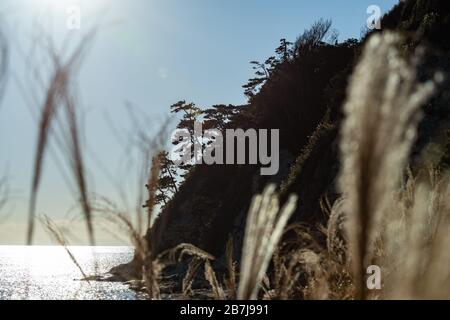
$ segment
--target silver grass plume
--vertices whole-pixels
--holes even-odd
[[[421,108],[435,91],[435,82],[418,83],[416,72],[421,55],[420,49],[415,52],[412,59],[407,59],[401,49],[402,37],[394,33],[386,32],[372,36],[364,49],[361,60],[351,78],[348,93],[348,99],[344,106],[345,119],[342,128],[340,145],[342,164],[339,180],[340,189],[346,199],[346,211],[349,217],[347,228],[351,263],[357,298],[365,298],[365,286],[363,274],[371,259],[369,252],[376,236],[374,227],[381,218],[393,194],[397,189],[409,154],[416,137],[416,130],[421,117]]]
[[[239,288],[238,289],[238,299],[242,300],[257,299],[261,283],[264,277],[273,254],[289,219],[296,208],[297,196],[291,195],[287,202],[280,211],[278,196],[275,192],[276,186],[271,184],[264,189],[263,193],[254,197],[248,214],[241,263]]]

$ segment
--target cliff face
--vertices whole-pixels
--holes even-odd
[[[353,59],[354,48],[347,46],[335,46],[325,44],[312,49],[296,60],[287,62],[280,66],[280,71],[273,79],[269,79],[261,90],[244,109],[239,119],[230,125],[234,128],[255,128],[280,129],[280,169],[277,175],[269,177],[260,176],[259,166],[243,165],[201,165],[194,168],[170,203],[164,209],[153,230],[148,235],[149,240],[159,244],[158,251],[171,248],[180,243],[191,243],[215,255],[220,255],[230,233],[239,239],[244,227],[245,217],[252,195],[261,190],[269,180],[281,184],[286,180],[290,172],[290,168],[296,157],[309,140],[309,135],[313,133],[329,108],[331,117],[338,118],[340,104],[343,98],[342,91],[334,89],[333,85],[346,79],[336,79],[336,75],[347,70]],[[303,195],[302,202],[313,204],[314,210],[307,210],[313,215],[318,212],[319,204],[317,200],[332,180],[331,172],[312,172],[312,167],[310,172],[320,181],[312,179],[308,186],[309,193]],[[325,168],[336,158],[333,150],[320,165]],[[326,149],[335,137],[335,130],[332,136],[328,134],[327,143],[320,142]],[[313,181],[321,182],[314,186]]]
[[[260,177],[258,166],[236,165],[226,165],[198,166],[193,169],[174,197],[162,212],[153,229],[147,233],[147,238],[157,252],[171,248],[181,243],[190,243],[218,257],[224,250],[227,239],[231,233],[237,241],[236,248],[240,248],[239,241],[242,237],[245,224],[245,215],[253,194],[262,189],[269,180],[276,182],[281,186],[282,199],[293,192],[299,195],[299,205],[292,222],[305,222],[312,226],[326,219],[320,207],[320,199],[326,195],[332,200],[336,195],[334,182],[339,165],[337,145],[342,103],[345,99],[347,82],[362,45],[356,41],[348,41],[341,44],[318,42],[295,53],[291,57],[279,63],[259,91],[242,110],[229,126],[233,128],[255,128],[280,129],[280,171],[276,177]],[[402,31],[408,38],[405,43],[411,47],[421,44],[431,48],[426,56],[421,70],[424,80],[437,69],[450,71],[450,36],[450,0],[409,0],[398,4],[382,20],[382,28]],[[449,106],[450,97],[448,81],[438,96],[426,108],[415,153],[419,153],[430,141],[445,139],[435,131],[446,124],[450,113]]]
[[[383,28],[400,30],[408,32],[412,32],[428,42],[432,43],[435,47],[448,49],[450,46],[450,39],[447,35],[450,28],[450,2],[441,0],[410,0],[399,3],[383,18]]]

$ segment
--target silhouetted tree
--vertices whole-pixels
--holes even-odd
[[[231,105],[215,105],[210,108],[204,111],[204,118],[203,129],[217,129],[223,131],[225,127],[232,119],[238,112],[238,107]]]
[[[343,47],[349,48],[353,47],[359,44],[359,41],[358,40],[354,38],[349,38],[351,39],[348,39],[342,43],[339,45]]]
[[[168,152],[162,151],[156,156],[159,164],[159,175],[157,183],[155,189],[156,193],[155,198],[155,204],[160,205],[166,205],[173,195],[178,192],[177,181],[178,171],[177,173],[177,168],[174,163],[169,157]],[[148,203],[143,206],[147,208]],[[149,188],[148,184],[146,187]]]
[[[177,126],[178,129],[183,129],[188,131],[190,135],[190,139],[188,142],[184,141],[179,150],[184,152],[190,148],[192,152],[192,146],[196,143],[195,138],[194,126],[195,122],[198,122],[203,112],[200,108],[199,108],[193,103],[187,103],[183,100],[174,104],[170,107],[171,113],[183,115],[181,119]],[[192,165],[185,163],[178,168],[184,171],[189,171],[192,167]],[[173,144],[177,145],[183,142],[180,141],[174,141]],[[181,174],[182,178],[186,173]]]
[[[192,138],[194,134],[194,124],[202,114],[202,110],[193,103],[187,103],[183,100],[173,104],[170,108],[172,113],[177,114],[181,114],[182,118],[177,126],[178,129],[184,129],[188,130]]]
[[[298,37],[295,43],[295,51],[294,49],[296,55],[300,54],[302,50],[307,49],[311,49],[316,46],[321,44],[324,40],[331,30],[332,22],[331,20],[325,20],[321,19],[312,25],[310,29],[306,30],[302,35]]]
[[[264,84],[273,74],[282,63],[289,61],[294,57],[293,43],[288,41],[284,38],[280,40],[280,45],[275,49],[276,56],[271,56],[263,63],[256,61],[251,61],[250,63],[255,71],[255,77],[248,80],[248,82],[242,87],[245,89],[244,94],[251,100]]]
[[[248,82],[242,87],[245,89],[244,94],[250,99],[257,93],[259,89],[269,77],[269,71],[266,64],[265,63],[261,63],[257,61],[251,61],[250,63],[255,71],[255,76],[257,76],[248,80]],[[273,57],[269,58],[270,59]]]
[[[288,41],[284,38],[280,40],[280,45],[275,51],[277,54],[279,58],[278,57],[278,61],[283,62],[288,61],[292,58],[293,54],[293,43]]]

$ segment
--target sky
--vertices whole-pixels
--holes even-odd
[[[37,128],[36,112],[42,103],[39,83],[33,75],[34,67],[41,71],[44,77],[49,77],[43,57],[46,52],[43,32],[53,40],[58,51],[64,57],[96,25],[99,31],[88,51],[77,77],[78,106],[83,113],[84,143],[91,192],[118,200],[117,183],[127,190],[128,199],[133,199],[136,183],[130,172],[136,169],[136,163],[129,159],[130,151],[122,141],[133,129],[126,106],[132,105],[134,112],[151,134],[156,133],[169,115],[169,106],[182,99],[194,102],[199,106],[206,107],[216,104],[243,104],[246,100],[241,86],[254,74],[248,61],[263,60],[272,55],[282,37],[292,41],[319,18],[332,19],[334,28],[339,32],[339,39],[359,38],[369,16],[366,9],[371,5],[378,5],[384,13],[397,4],[397,0],[354,0],[348,1],[322,0],[309,1],[305,0],[126,0],[1,0],[0,5],[0,25],[6,37],[10,53],[7,88],[0,103],[0,174],[7,174],[11,191],[11,200],[7,208],[0,212],[0,244],[24,244]],[[38,200],[37,213],[47,215],[62,225],[70,224],[75,244],[85,243],[85,230],[73,205],[76,200],[55,156],[50,155],[45,160],[45,169]],[[67,26],[68,8],[74,5],[81,9],[80,29],[69,30]],[[99,228],[97,235],[99,244],[124,244],[123,240],[119,240]],[[43,230],[39,228],[35,240],[36,244],[48,244],[50,240]]]

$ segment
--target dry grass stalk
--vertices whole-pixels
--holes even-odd
[[[142,269],[142,279],[144,280],[147,293],[151,299],[161,299],[159,283],[160,274],[164,266],[159,260],[153,257],[148,243],[141,235],[127,216],[127,215],[117,212],[111,216],[111,219],[118,219],[114,221],[119,225],[122,224],[127,230],[127,232],[134,245],[136,254],[139,258]],[[111,211],[107,212],[111,214]]]
[[[312,134],[309,136],[307,144],[304,146],[300,154],[296,159],[290,170],[289,174],[287,178],[282,184],[280,188],[280,193],[287,192],[296,179],[301,173],[306,162],[310,157],[313,151],[319,140],[323,137],[325,133],[331,130],[335,129],[336,125],[332,124],[330,121],[330,110],[328,109],[325,115],[321,121],[317,126]]]
[[[168,257],[168,261],[175,262],[180,261],[187,255],[197,257],[203,260],[214,260],[215,257],[203,250],[191,244],[182,243],[175,247],[164,252],[160,254],[160,257]]]
[[[345,118],[342,128],[341,152],[342,166],[339,181],[340,189],[348,201],[346,210],[349,216],[348,231],[350,255],[352,262],[353,275],[357,290],[356,298],[366,298],[366,286],[363,274],[372,259],[370,253],[376,237],[376,229],[393,193],[398,189],[401,175],[404,170],[409,153],[416,136],[416,128],[421,116],[420,108],[429,98],[436,88],[432,81],[422,84],[418,83],[416,73],[420,53],[416,52],[413,59],[407,61],[401,49],[401,37],[392,33],[383,33],[372,36],[364,50],[361,60],[352,76],[348,94],[348,99],[344,107]]]
[[[133,131],[129,136],[130,141],[127,144],[127,154],[131,154],[130,148],[138,152],[137,175],[136,181],[137,185],[135,196],[135,212],[136,224],[132,220],[133,216],[129,214],[134,210],[129,207],[125,190],[118,187],[119,194],[122,194],[122,202],[120,206],[106,197],[98,196],[95,200],[94,212],[99,213],[108,222],[120,227],[129,238],[135,247],[135,256],[141,267],[139,274],[145,284],[145,288],[148,294],[151,299],[161,299],[160,288],[161,272],[166,264],[163,257],[156,257],[150,244],[142,235],[142,215],[146,213],[147,227],[150,228],[155,217],[155,192],[158,181],[160,169],[160,164],[159,157],[152,155],[157,155],[161,149],[165,138],[169,122],[165,121],[154,138],[149,136],[145,130],[142,123],[137,120],[133,110],[129,110],[129,115],[132,121]],[[144,186],[145,182],[147,187],[148,199],[143,207],[144,197]]]
[[[156,195],[160,170],[160,157],[156,155],[153,159],[148,181],[146,187],[148,191],[148,196],[149,198],[145,206],[147,213],[147,230],[151,229],[153,223],[154,217],[154,213],[153,215],[154,208],[156,201]]]
[[[380,261],[387,275],[383,292],[386,298],[401,299],[450,299],[450,253],[448,249],[450,245],[450,181],[448,176],[433,172],[428,179],[418,179],[411,177],[405,188],[401,191],[398,197],[399,201],[393,202],[390,209],[386,215],[386,222],[382,225],[384,229]]]
[[[193,284],[194,278],[199,268],[203,262],[203,260],[196,257],[194,257],[191,261],[188,266],[188,269],[184,278],[183,277],[182,286],[182,292],[184,297],[188,298],[192,291],[191,289]]]
[[[322,257],[321,255],[316,253],[311,250],[303,250],[298,253],[298,258],[303,266],[304,267],[304,271],[308,279],[306,286],[303,291],[304,296],[308,299],[320,300],[329,299],[330,295],[329,281],[327,273],[330,273],[330,270],[326,270],[323,266],[321,261]]]
[[[274,278],[272,285],[273,289],[267,292],[266,298],[271,299],[282,300],[293,299],[296,295],[295,291],[295,287],[298,285],[298,281],[300,276],[300,271],[297,269],[300,263],[299,256],[296,252],[282,252],[280,247],[274,255],[273,263],[274,265],[274,272],[273,276]]]
[[[262,280],[266,272],[275,249],[282,235],[284,229],[289,219],[296,207],[297,197],[292,194],[282,209],[279,208],[278,196],[275,192],[275,185],[268,185],[261,195],[256,195],[253,199],[248,215],[247,221],[241,262],[240,281],[238,291],[238,299],[257,299]]]
[[[0,106],[1,108],[1,103],[6,85],[9,62],[9,50],[7,40],[4,34],[1,29],[1,25],[0,28]]]
[[[85,51],[96,32],[91,32],[84,37],[65,63],[62,63],[56,52],[50,52],[54,70],[50,80],[40,112],[40,115],[37,144],[35,153],[29,212],[27,239],[28,244],[32,243],[34,227],[34,220],[37,200],[37,196],[41,178],[44,159],[47,148],[52,125],[56,119],[56,115],[59,109],[64,109],[69,128],[68,132],[63,132],[63,138],[59,141],[64,141],[68,144],[60,147],[70,149],[69,162],[79,194],[80,203],[84,213],[89,235],[90,243],[94,246],[94,232],[91,219],[92,213],[89,201],[83,160],[81,152],[77,114],[74,101],[75,101],[71,94],[71,75],[77,71],[85,52]]]
[[[324,247],[316,239],[311,230],[299,224],[295,224],[286,228],[286,233],[293,233],[297,236],[290,236],[287,241],[280,246],[275,254],[273,259],[274,267],[272,289],[269,293],[268,298],[273,299],[323,299],[332,298],[332,291],[330,287],[333,283],[333,280],[338,272],[334,272],[333,267],[334,262]]]
[[[141,252],[140,252],[143,263],[143,275],[146,285],[148,293],[152,298],[159,299],[161,298],[159,284],[160,276],[163,266],[159,261],[154,258],[150,244],[146,239],[139,236]],[[148,180],[147,188],[149,193],[149,199],[146,204],[148,217],[148,226],[151,227],[153,216],[153,211],[155,204],[156,186],[158,182],[160,164],[159,163],[159,158],[155,157],[152,162]]]
[[[165,266],[178,263],[187,255],[192,256],[192,259],[188,265],[188,269],[182,283],[182,289],[184,297],[188,297],[192,291],[191,288],[196,274],[203,261],[205,270],[205,279],[210,283],[214,296],[218,299],[225,299],[225,294],[221,286],[218,281],[215,273],[211,266],[210,261],[214,260],[215,257],[203,250],[191,244],[186,244],[184,243],[163,252],[156,259],[160,264]]]
[[[229,299],[236,299],[237,295],[236,272],[236,262],[234,261],[233,254],[233,239],[231,235],[230,235],[229,239],[228,239],[226,247],[225,256],[226,263],[228,276],[224,278],[224,283],[226,287],[227,291],[227,295]]]
[[[139,230],[135,227],[128,214],[122,210],[113,202],[109,199],[104,197],[97,197],[93,203],[93,211],[100,214],[107,221],[121,228],[131,241],[135,249],[135,255],[138,259],[141,269],[140,275],[145,284],[146,291],[150,299],[161,299],[159,283],[160,279],[160,274],[164,266],[160,261],[152,256],[150,248],[145,238],[141,235]]]
[[[80,265],[71,251],[70,251],[68,243],[64,235],[58,227],[49,217],[44,215],[45,216],[42,216],[40,220],[46,231],[54,238],[57,243],[63,247],[69,256],[72,261],[80,271],[84,279],[89,282],[88,277]]]
[[[147,292],[151,299],[161,299],[160,287],[159,284],[161,272],[163,267],[162,263],[161,265],[158,260],[153,259],[147,243],[144,238],[142,245],[143,249],[141,253],[141,258],[143,259],[142,272],[143,276],[146,286]]]
[[[217,279],[216,275],[213,269],[209,260],[205,260],[204,269],[205,267],[205,277],[206,279],[209,283],[212,289],[214,296],[216,300],[225,300],[226,296],[224,291],[222,287],[219,283]]]
[[[326,247],[315,239],[317,235],[301,225],[290,225],[285,232],[295,232],[296,237],[292,237],[282,245],[274,256],[273,289],[265,296],[270,299],[351,299],[354,294],[354,289],[345,259],[346,249],[346,243],[342,237],[342,224],[334,225],[330,218],[327,229],[323,230],[324,234],[329,236],[328,242],[333,244]],[[336,215],[334,206],[330,211],[331,216]]]
[[[160,171],[160,160],[158,157],[166,140],[169,123],[166,119],[159,128],[158,132],[153,136],[148,134],[148,125],[152,121],[143,115],[135,115],[131,108],[129,114],[131,119],[134,131],[128,145],[137,149],[138,154],[137,158],[139,161],[138,166],[138,170],[136,178],[136,186],[137,194],[133,195],[135,202],[135,210],[138,233],[146,232],[143,228],[153,223],[155,211],[154,211],[156,194],[155,193]],[[142,210],[144,201],[146,210],[146,226],[142,222]],[[147,201],[144,200],[146,192],[148,197]],[[138,119],[146,119],[144,123]],[[145,193],[144,184],[147,188]],[[128,105],[129,109],[132,106]]]
[[[345,200],[341,198],[336,200],[330,211],[327,228],[324,231],[326,235],[327,245],[326,249],[328,254],[333,260],[342,265],[346,263],[346,256],[347,246],[348,240],[346,236],[345,231],[346,216],[344,211],[345,207]]]
[[[103,203],[95,209],[106,215],[107,220],[123,226],[135,247],[135,254],[142,266],[141,274],[146,286],[147,293],[151,299],[161,299],[160,290],[161,273],[167,262],[164,256],[155,256],[153,245],[157,248],[157,243],[149,243],[142,235],[143,228],[142,219],[143,213],[146,214],[147,230],[151,230],[151,227],[155,218],[155,209],[156,189],[158,182],[160,171],[160,158],[158,156],[166,138],[169,121],[165,121],[155,136],[150,136],[147,131],[150,120],[143,115],[137,116],[131,108],[132,106],[128,104],[129,116],[132,122],[133,130],[129,137],[130,140],[126,143],[128,152],[127,155],[131,153],[130,147],[138,152],[137,160],[138,158],[136,182],[135,203],[135,211],[136,223],[132,223],[132,216],[128,213],[132,211],[127,205],[128,201],[124,191],[119,187],[119,191],[122,195],[124,209],[118,209],[118,206],[107,199],[103,198]],[[145,195],[143,186],[146,185],[148,200],[143,204]],[[144,123],[138,119],[145,119]]]
[[[9,200],[9,194],[10,194],[7,176],[3,176],[1,177],[0,178],[0,212],[4,209],[7,204]]]

